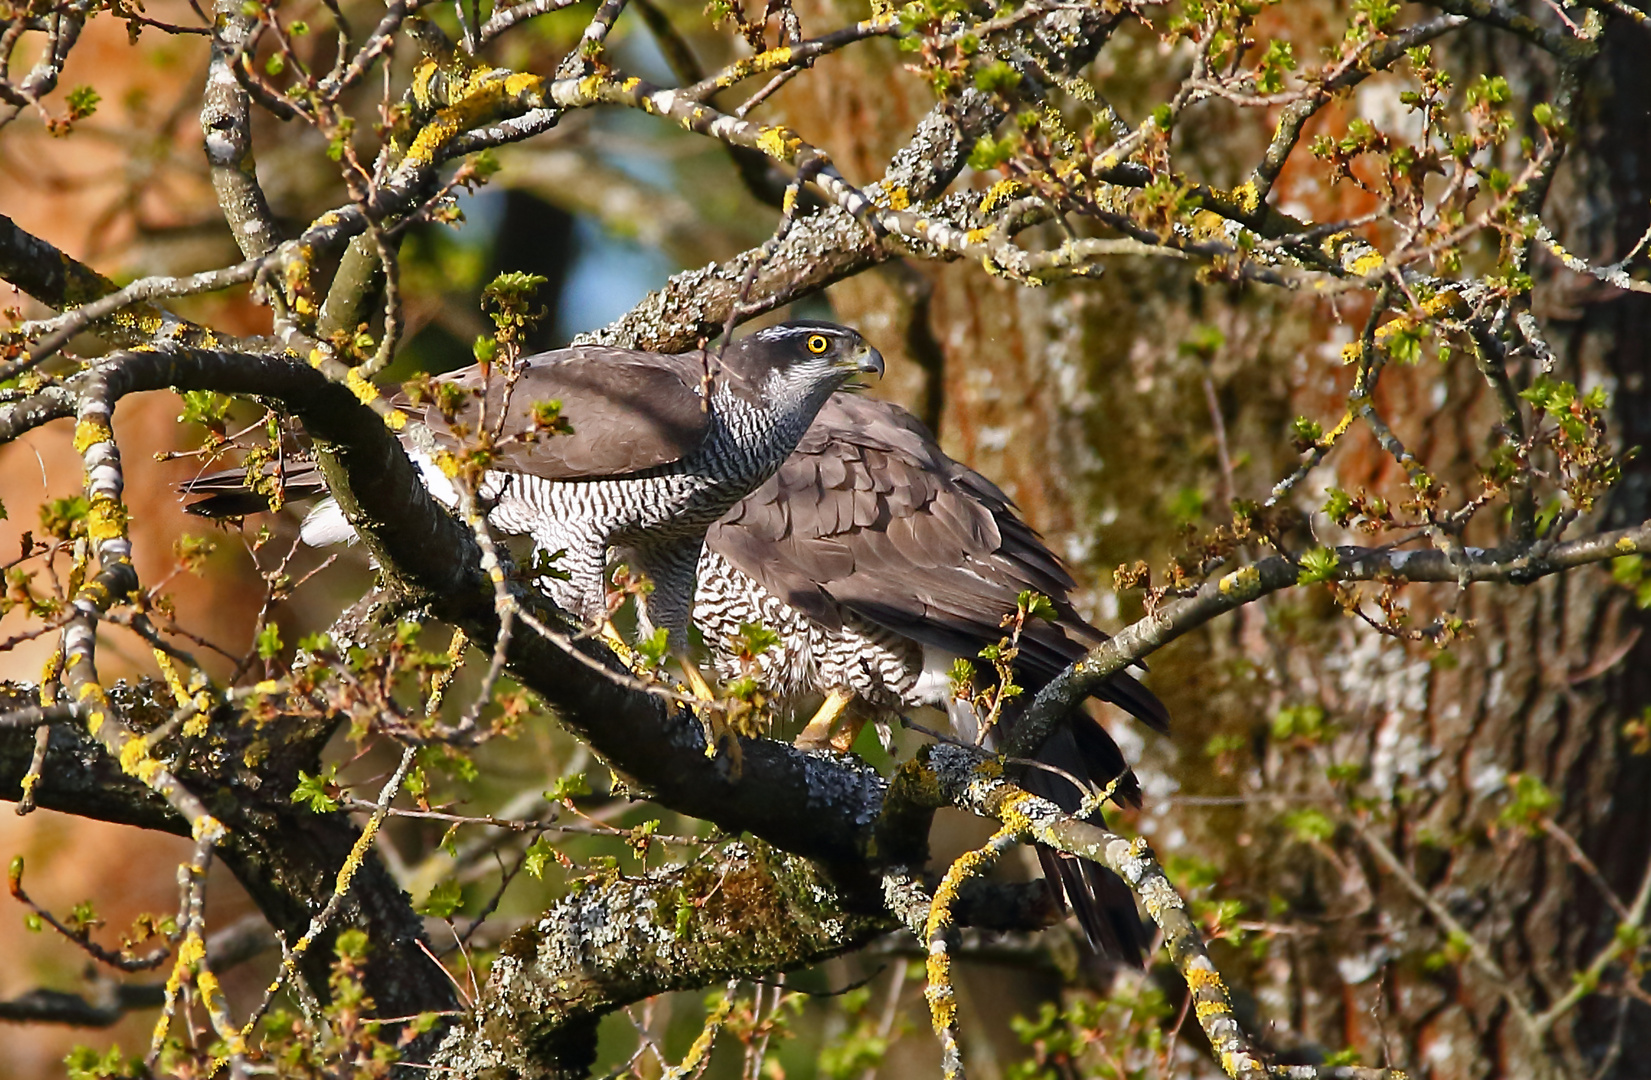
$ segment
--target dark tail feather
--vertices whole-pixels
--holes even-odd
[[[1122,879],[1102,865],[1041,847],[1037,849],[1047,885],[1059,905],[1073,910],[1089,944],[1098,954],[1140,966],[1151,941],[1138,913],[1134,895]],[[1038,750],[1037,760],[1089,783],[1103,785],[1118,777],[1113,800],[1138,806],[1142,796],[1138,783],[1115,743],[1104,728],[1080,710]],[[1028,768],[1021,781],[1027,791],[1048,799],[1069,813],[1081,809],[1084,794],[1065,778],[1048,770]]]
[[[1102,787],[1117,777],[1111,800],[1121,806],[1140,807],[1143,798],[1138,780],[1126,761],[1120,749],[1104,726],[1080,708],[1070,718],[1068,727],[1074,748],[1069,753],[1065,747],[1051,748],[1048,742],[1040,752],[1038,760],[1060,767],[1086,781]]]
[[[1169,714],[1162,702],[1148,689],[1127,673],[1119,672],[1113,676],[1095,692],[1095,697],[1116,705],[1161,734],[1169,734]]]
[[[186,505],[185,510],[192,514],[216,518],[239,517],[268,512],[271,505],[267,497],[246,487],[246,471],[240,467],[202,474],[177,486],[180,494],[205,496]],[[285,499],[302,499],[327,493],[325,485],[314,462],[287,458],[279,462],[267,462],[262,469],[267,477],[279,476]]]
[[[1039,845],[1036,850],[1050,894],[1064,911],[1070,905],[1091,949],[1099,955],[1138,967],[1144,966],[1146,952],[1151,943],[1137,912],[1133,894],[1123,880],[1111,871],[1088,861]]]

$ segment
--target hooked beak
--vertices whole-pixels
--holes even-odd
[[[858,373],[865,374],[873,374],[880,378],[884,375],[885,367],[883,358],[879,352],[868,344],[864,346],[848,359]]]

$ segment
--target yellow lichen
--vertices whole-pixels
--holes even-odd
[[[181,707],[190,707],[191,697],[183,681],[176,663],[170,655],[159,648],[154,648],[153,653],[164,679],[176,702]]]
[[[1260,573],[1253,565],[1230,573],[1221,578],[1217,587],[1223,596],[1243,595],[1246,591],[1260,584]]]
[[[1367,276],[1376,272],[1384,265],[1385,259],[1379,251],[1369,250],[1354,259],[1348,266],[1349,272],[1360,276]]]
[[[191,931],[179,946],[176,963],[180,968],[189,968],[199,963],[205,957],[205,948],[204,941],[198,933]]]
[[[889,206],[896,211],[908,209],[910,203],[910,192],[905,186],[897,186],[890,191],[888,196]]]
[[[543,77],[531,73],[515,72],[506,77],[503,84],[503,94],[510,99],[519,99],[543,94]],[[634,78],[628,81],[625,88],[629,90],[640,81]]]
[[[142,740],[132,738],[127,740],[120,750],[119,759],[122,771],[148,785],[152,783],[162,770],[162,764],[149,754]]]
[[[943,1032],[952,1028],[956,1019],[956,1008],[955,995],[951,986],[951,968],[949,955],[942,951],[931,951],[925,965],[928,985],[925,989],[925,997],[930,1007],[932,1024],[936,1032]]]
[[[984,213],[990,213],[1003,203],[1016,196],[1024,190],[1024,186],[1020,181],[1013,179],[1006,179],[998,182],[988,189],[981,201],[980,210]]]
[[[1225,1016],[1229,1011],[1222,1002],[1200,1001],[1195,1006],[1196,1017],[1202,1022],[1216,1016]]]
[[[439,70],[433,61],[426,59],[415,65],[411,80],[411,91],[415,101],[424,109],[430,109],[435,102],[431,89]]]
[[[1320,248],[1326,255],[1334,255],[1341,245],[1352,238],[1352,234],[1342,231],[1330,235],[1321,242]]]
[[[788,161],[801,144],[801,139],[783,126],[761,127],[756,141],[758,148],[764,153],[777,160]]]
[[[357,367],[350,367],[345,376],[345,384],[363,404],[370,404],[380,396],[378,388],[362,374],[361,369]]]
[[[76,425],[72,444],[77,453],[85,455],[91,447],[100,443],[113,441],[113,433],[109,426],[101,418],[89,417],[80,420]]]
[[[1625,554],[1631,554],[1638,550],[1636,543],[1629,536],[1623,536],[1615,543],[1614,547],[1617,552]]]
[[[1189,988],[1195,993],[1205,990],[1212,990],[1217,993],[1225,995],[1227,991],[1219,973],[1211,968],[1200,966],[1190,966],[1184,974]]]

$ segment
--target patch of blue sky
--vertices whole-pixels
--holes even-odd
[[[589,217],[579,216],[575,221],[576,254],[561,294],[554,338],[565,341],[576,335],[601,328],[624,315],[651,291],[662,286],[676,267],[660,252],[614,236]]]

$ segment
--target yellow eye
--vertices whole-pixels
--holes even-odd
[[[823,334],[813,334],[808,337],[806,347],[812,354],[821,355],[828,351],[830,344],[829,339]]]

